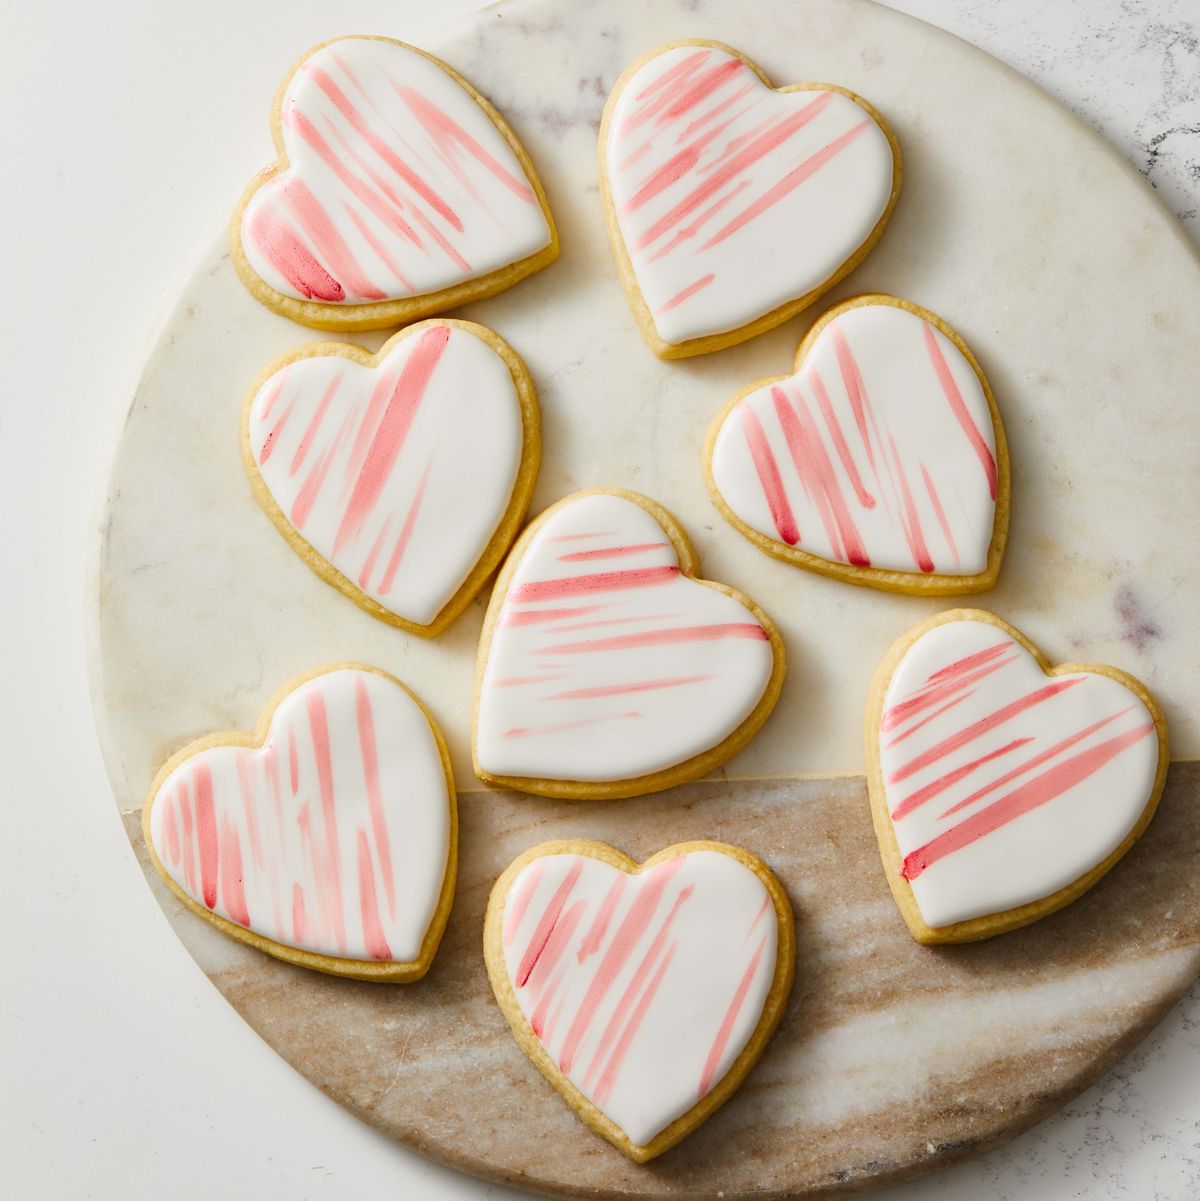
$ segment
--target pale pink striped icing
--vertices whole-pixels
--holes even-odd
[[[750,392],[727,414],[714,441],[711,466],[714,485],[736,516],[765,537],[836,563],[922,574],[973,575],[986,569],[994,524],[998,479],[995,432],[987,399],[976,372],[954,343],[917,314],[894,305],[872,304],[846,310],[822,328],[795,375]]]
[[[937,625],[910,646],[893,675],[884,699],[879,737],[883,784],[907,878],[926,925],[937,927],[1011,909],[1060,891],[1108,857],[1133,829],[1149,801],[1158,768],[1159,744],[1153,717],[1137,695],[1109,676],[1075,673],[1047,677],[1024,647],[993,624],[968,619]]]
[[[776,971],[777,919],[766,887],[752,871],[728,855],[712,851],[693,851],[664,861],[639,875],[628,875],[588,856],[559,854],[536,859],[515,878],[505,900],[503,927],[504,962],[520,1009],[556,1066],[639,1147],[700,1101],[723,1078],[756,1029]]]
[[[193,755],[173,770],[155,794],[149,822],[154,852],[173,881],[198,903],[224,918],[286,946],[349,960],[407,962],[416,961],[440,897],[449,856],[450,804],[446,777],[434,734],[422,710],[397,683],[371,672],[343,668],[317,677],[296,689],[278,706],[263,748],[215,747]]]
[[[316,356],[292,362],[265,380],[249,410],[249,441],[257,469],[283,514],[308,543],[352,583],[391,612],[416,624],[429,624],[458,589],[490,541],[509,504],[521,461],[524,431],[520,401],[508,366],[488,344],[468,330],[431,322],[398,339],[377,367],[368,368],[338,356]]]
[[[385,40],[353,37],[336,40],[307,57],[288,82],[279,114],[288,168],[264,183],[252,196],[240,221],[242,247],[253,270],[277,292],[299,299],[352,305],[428,294],[489,273],[537,252],[551,242],[549,225],[520,162],[491,120],[467,91],[437,65],[407,46]]]
[[[660,337],[669,344],[735,329],[820,286],[864,243],[888,205],[893,183],[893,157],[887,137],[872,117],[850,98],[833,91],[774,92],[740,59],[717,47],[692,45],[663,48],[628,78],[611,104],[604,156],[608,184],[620,231],[642,294]]]
[[[656,520],[641,506],[620,496],[601,494],[573,498],[544,522],[523,552],[496,618],[480,693],[476,739],[477,762],[488,774],[588,781],[630,779],[678,764],[720,743],[747,718],[760,700],[774,667],[769,636],[753,613],[737,600],[683,576],[675,550]]]

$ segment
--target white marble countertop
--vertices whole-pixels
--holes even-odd
[[[370,1190],[431,1199],[509,1195],[425,1163],[363,1126],[299,1079],[223,1004],[174,936],[141,880],[111,804],[91,726],[79,629],[89,512],[131,377],[154,317],[217,228],[230,198],[264,156],[264,132],[245,116],[263,109],[262,80],[279,78],[299,48],[339,32],[386,31],[418,41],[435,19],[469,11],[473,0],[346,0],[336,8],[311,0],[281,6],[220,0],[190,7],[124,0],[100,6],[11,4],[0,86],[0,161],[25,190],[6,194],[4,324],[22,349],[0,401],[0,483],[5,503],[0,560],[10,567],[0,599],[8,632],[4,708],[9,853],[0,890],[9,919],[0,989],[0,1151],[16,1197],[345,1197]],[[952,30],[1020,70],[1074,108],[1147,174],[1195,237],[1200,238],[1200,28],[1194,0],[899,0],[893,6]],[[1194,1083],[1200,1065],[1199,988],[1137,1053],[1060,1115],[985,1159],[892,1192],[891,1197],[945,1201],[1137,1197],[1181,1201],[1200,1192],[1200,1108]]]

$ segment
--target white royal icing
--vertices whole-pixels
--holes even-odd
[[[520,1009],[550,1056],[565,1076],[639,1147],[697,1104],[723,1078],[758,1026],[775,972],[778,919],[763,881],[737,860],[716,851],[693,851],[632,876],[584,855],[553,855],[535,860],[516,877],[505,899],[503,922],[504,960]]]
[[[354,305],[432,293],[491,272],[536,253],[551,242],[550,228],[532,186],[510,145],[472,96],[439,66],[411,48],[388,40],[352,37],[333,41],[305,59],[288,82],[279,113],[287,168],[264,183],[251,197],[241,218],[241,242],[251,268],[276,291],[293,298]]]
[[[954,343],[919,315],[892,304],[872,304],[845,310],[822,328],[795,375],[750,392],[726,415],[714,443],[711,464],[714,485],[735,515],[765,537],[837,563],[924,574],[973,575],[986,569],[994,524],[998,475],[995,432],[987,399],[976,372]]]
[[[736,329],[821,286],[862,246],[886,209],[893,189],[893,156],[888,139],[876,121],[851,98],[834,91],[775,92],[735,55],[711,46],[682,45],[657,53],[627,79],[611,107],[604,161],[616,218],[640,290],[662,340],[672,344]]]
[[[449,857],[450,799],[443,764],[430,723],[417,703],[397,683],[371,672],[343,668],[306,681],[279,704],[262,748],[223,746],[197,752],[174,769],[156,792],[149,821],[154,852],[174,882],[198,903],[222,917],[286,946],[344,959],[407,962],[416,961],[440,897]]]
[[[477,762],[489,774],[563,780],[604,781],[631,779],[681,763],[722,742],[753,712],[773,672],[773,651],[767,634],[756,616],[737,600],[682,575],[676,551],[655,519],[639,505],[618,495],[600,494],[577,497],[546,520],[522,554],[496,619],[480,692],[476,738]]]
[[[1034,658],[1005,631],[979,620],[959,620],[932,627],[910,647],[893,674],[884,699],[879,737],[883,787],[907,878],[925,924],[936,928],[1014,908],[1059,892],[1099,864],[1120,845],[1139,820],[1152,794],[1160,750],[1154,720],[1141,699],[1109,676],[1085,673],[1045,676]]]
[[[508,366],[488,344],[464,329],[434,322],[397,341],[379,365],[369,368],[332,354],[292,361],[265,381],[250,408],[249,442],[258,471],[279,508],[302,537],[339,572],[391,612],[417,624],[429,624],[458,589],[490,541],[509,504],[521,461],[524,429],[520,401]]]

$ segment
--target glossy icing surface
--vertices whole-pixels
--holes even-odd
[[[150,825],[155,853],[175,883],[198,903],[230,921],[285,945],[343,959],[414,962],[439,901],[449,855],[450,821],[447,781],[435,738],[422,709],[395,682],[371,672],[343,668],[305,682],[278,705],[265,744],[259,749],[229,746],[206,749],[184,761],[163,782],[154,799]]]
[[[650,58],[626,82],[611,111],[605,153],[607,177],[618,224],[641,291],[660,337],[669,344],[738,328],[823,284],[864,242],[887,207],[893,185],[893,154],[884,131],[860,105],[833,91],[774,92],[739,58],[712,46],[676,46]]]
[[[721,1080],[756,1029],[775,974],[777,918],[767,888],[751,870],[725,853],[698,850],[662,862],[635,876],[583,855],[553,855],[533,861],[516,878],[505,901],[503,930],[505,964],[522,1013],[560,1071],[637,1145],[643,1145],[698,1102]]]
[[[399,340],[377,366],[369,368],[337,356],[316,356],[291,362],[264,382],[250,408],[249,445],[263,482],[288,521],[330,564],[388,610],[417,624],[429,624],[458,589],[489,542],[507,508],[521,462],[523,429],[520,401],[508,366],[488,344],[465,330],[437,322]]]
[[[885,696],[880,733],[880,758],[886,796],[907,879],[926,925],[936,927],[1011,909],[1053,894],[1080,878],[1115,850],[1134,827],[1150,799],[1158,766],[1159,746],[1154,721],[1143,702],[1116,679],[1091,673],[1045,676],[1034,658],[1006,632],[988,623],[966,619],[932,627],[913,644],[896,669]]]
[[[278,115],[288,167],[263,184],[248,201],[241,222],[241,242],[252,269],[276,291],[290,297],[329,303],[361,304],[432,293],[523,259],[548,245],[552,237],[544,213],[516,155],[475,99],[440,67],[409,47],[375,38],[341,38],[305,58],[288,83]]]
[[[676,551],[655,519],[641,506],[618,495],[583,495],[551,514],[525,548],[496,620],[480,692],[475,750],[482,769],[494,775],[589,781],[627,780],[681,763],[722,742],[753,712],[771,677],[774,662],[769,636],[753,613],[737,600],[682,575]]]
[[[976,372],[954,343],[920,316],[891,304],[873,304],[846,310],[822,328],[796,374],[747,394],[727,415],[713,445],[711,477],[735,516],[766,537],[837,563],[923,574],[972,575],[985,570],[994,525],[998,479],[995,432],[987,399]]]

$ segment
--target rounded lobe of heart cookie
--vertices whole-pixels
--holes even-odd
[[[653,516],[638,504],[617,494],[586,494],[554,511],[523,549],[497,613],[480,685],[476,737],[476,764],[490,776],[597,782],[633,779],[678,765],[720,744],[752,714],[772,677],[775,659],[770,636],[757,616],[739,601],[684,574],[674,546]]]
[[[950,620],[929,629],[909,647],[894,671],[883,698],[879,735],[880,774],[901,860],[897,870],[908,883],[925,925],[937,928],[1014,909],[1064,890],[1112,855],[1131,833],[1154,798],[1161,751],[1155,718],[1139,696],[1110,676],[1083,672],[1046,675],[1033,655],[1003,628],[981,620]]]
[[[488,545],[508,507],[521,463],[524,430],[521,405],[509,367],[491,346],[460,325],[434,321],[399,335],[376,366],[368,367],[333,353],[295,359],[264,380],[249,408],[247,432],[253,465],[285,521],[338,573],[389,612],[417,625],[429,625],[460,587]]]
[[[923,317],[898,303],[850,304],[821,327],[794,375],[767,383],[743,396],[726,414],[712,443],[711,482],[734,516],[766,539],[838,564],[930,576],[976,576],[988,569],[1000,484],[996,434],[988,399],[976,370],[951,339]]]
[[[778,929],[773,903],[761,879],[736,859],[716,851],[694,851],[663,860],[635,876],[582,854],[556,854],[534,859],[514,880],[503,904],[503,960],[519,1009],[556,1068],[639,1148],[700,1102],[721,1081],[757,1029],[775,976]]]
[[[537,194],[513,150],[472,94],[435,62],[410,47],[382,38],[348,37],[323,45],[303,60],[286,85],[277,116],[287,166],[266,180],[251,196],[240,219],[240,240],[251,269],[271,288],[285,297],[351,306],[430,294],[490,273],[535,254],[553,240]]]
[[[262,746],[212,746],[182,760],[156,789],[148,822],[151,845],[161,867],[178,888],[205,910],[285,947],[342,960],[415,963],[441,899],[450,854],[452,798],[437,741],[424,711],[397,682],[369,670],[339,669],[310,679],[280,701]]]
[[[603,155],[613,213],[640,292],[660,338],[669,345],[737,329],[822,286],[866,243],[892,200],[895,163],[889,138],[873,117],[849,96],[834,90],[773,91],[744,60],[715,45],[676,45],[657,53],[626,79],[611,103]]]

